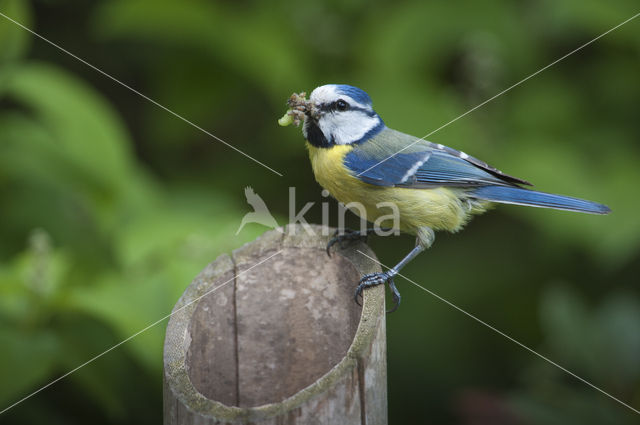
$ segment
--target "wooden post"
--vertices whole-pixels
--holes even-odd
[[[187,288],[175,307],[167,327],[164,350],[164,425],[207,424],[342,424],[375,425],[387,423],[386,350],[384,287],[380,286],[365,291],[363,308],[353,301],[355,287],[362,274],[380,271],[379,266],[356,250],[375,256],[364,242],[352,242],[341,248],[336,243],[331,259],[325,254],[325,245],[334,231],[312,225],[315,236],[308,235],[302,226],[288,226],[284,229],[269,231],[255,241],[235,250],[232,256],[223,255],[207,266]]]

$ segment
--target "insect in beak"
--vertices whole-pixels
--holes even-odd
[[[314,103],[306,99],[306,93],[304,92],[292,94],[287,102],[289,109],[281,119],[277,122],[282,126],[286,126],[293,124],[298,127],[306,116],[317,121],[321,112],[319,107]]]

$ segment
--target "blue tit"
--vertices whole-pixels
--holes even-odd
[[[480,160],[460,151],[411,136],[389,128],[373,108],[371,99],[365,91],[349,85],[328,84],[315,88],[307,101],[304,94],[293,95],[289,101],[290,110],[281,121],[282,125],[304,121],[302,131],[305,138],[313,171],[317,182],[339,201],[345,204],[358,203],[364,206],[366,220],[387,227],[394,224],[399,230],[416,236],[416,245],[402,261],[388,271],[362,276],[356,291],[356,302],[366,287],[387,283],[391,289],[396,309],[401,299],[393,279],[404,266],[434,242],[434,231],[458,232],[475,215],[484,212],[495,203],[513,204],[595,214],[606,214],[611,211],[607,206],[582,199],[530,190],[522,186],[532,186],[526,181],[506,174]],[[383,215],[388,216],[388,211],[377,207],[382,202],[396,204],[400,219],[393,222],[375,221]]]

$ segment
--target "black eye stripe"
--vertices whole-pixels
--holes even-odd
[[[372,109],[360,107],[359,106],[349,105],[348,110],[351,111],[356,111],[361,112],[369,116],[374,116],[377,114]],[[322,104],[319,109],[324,112],[343,112],[338,110],[336,106],[337,101],[335,102]]]
[[[348,109],[352,109],[354,108],[350,107],[349,103],[342,99],[338,99],[338,100],[330,103],[326,103],[322,105],[320,109],[326,112],[333,111],[343,111]]]

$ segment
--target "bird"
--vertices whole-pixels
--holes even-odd
[[[270,212],[262,198],[254,192],[253,187],[247,186],[244,191],[247,202],[253,207],[254,211],[248,213],[242,218],[241,223],[235,235],[238,235],[246,223],[256,223],[279,230],[277,222]]]
[[[362,275],[355,292],[355,298],[358,303],[364,289],[386,283],[392,294],[394,305],[390,311],[396,310],[402,299],[393,279],[405,265],[433,244],[436,231],[458,232],[474,216],[485,212],[496,204],[512,204],[594,214],[607,214],[612,210],[604,204],[567,196],[536,191],[529,188],[532,184],[527,181],[507,174],[464,152],[389,128],[374,109],[370,96],[362,89],[346,84],[326,84],[313,89],[308,100],[305,93],[293,94],[288,101],[289,109],[279,123],[283,125],[302,123],[302,131],[316,181],[342,204],[357,203],[363,206],[367,221],[374,223],[388,212],[375,207],[382,202],[392,202],[397,208],[399,220],[395,222],[384,220],[378,223],[385,227],[394,226],[400,231],[416,236],[416,245],[398,264],[386,271]],[[353,235],[346,233],[336,236],[327,247],[335,242]],[[353,209],[360,216],[362,210]]]

